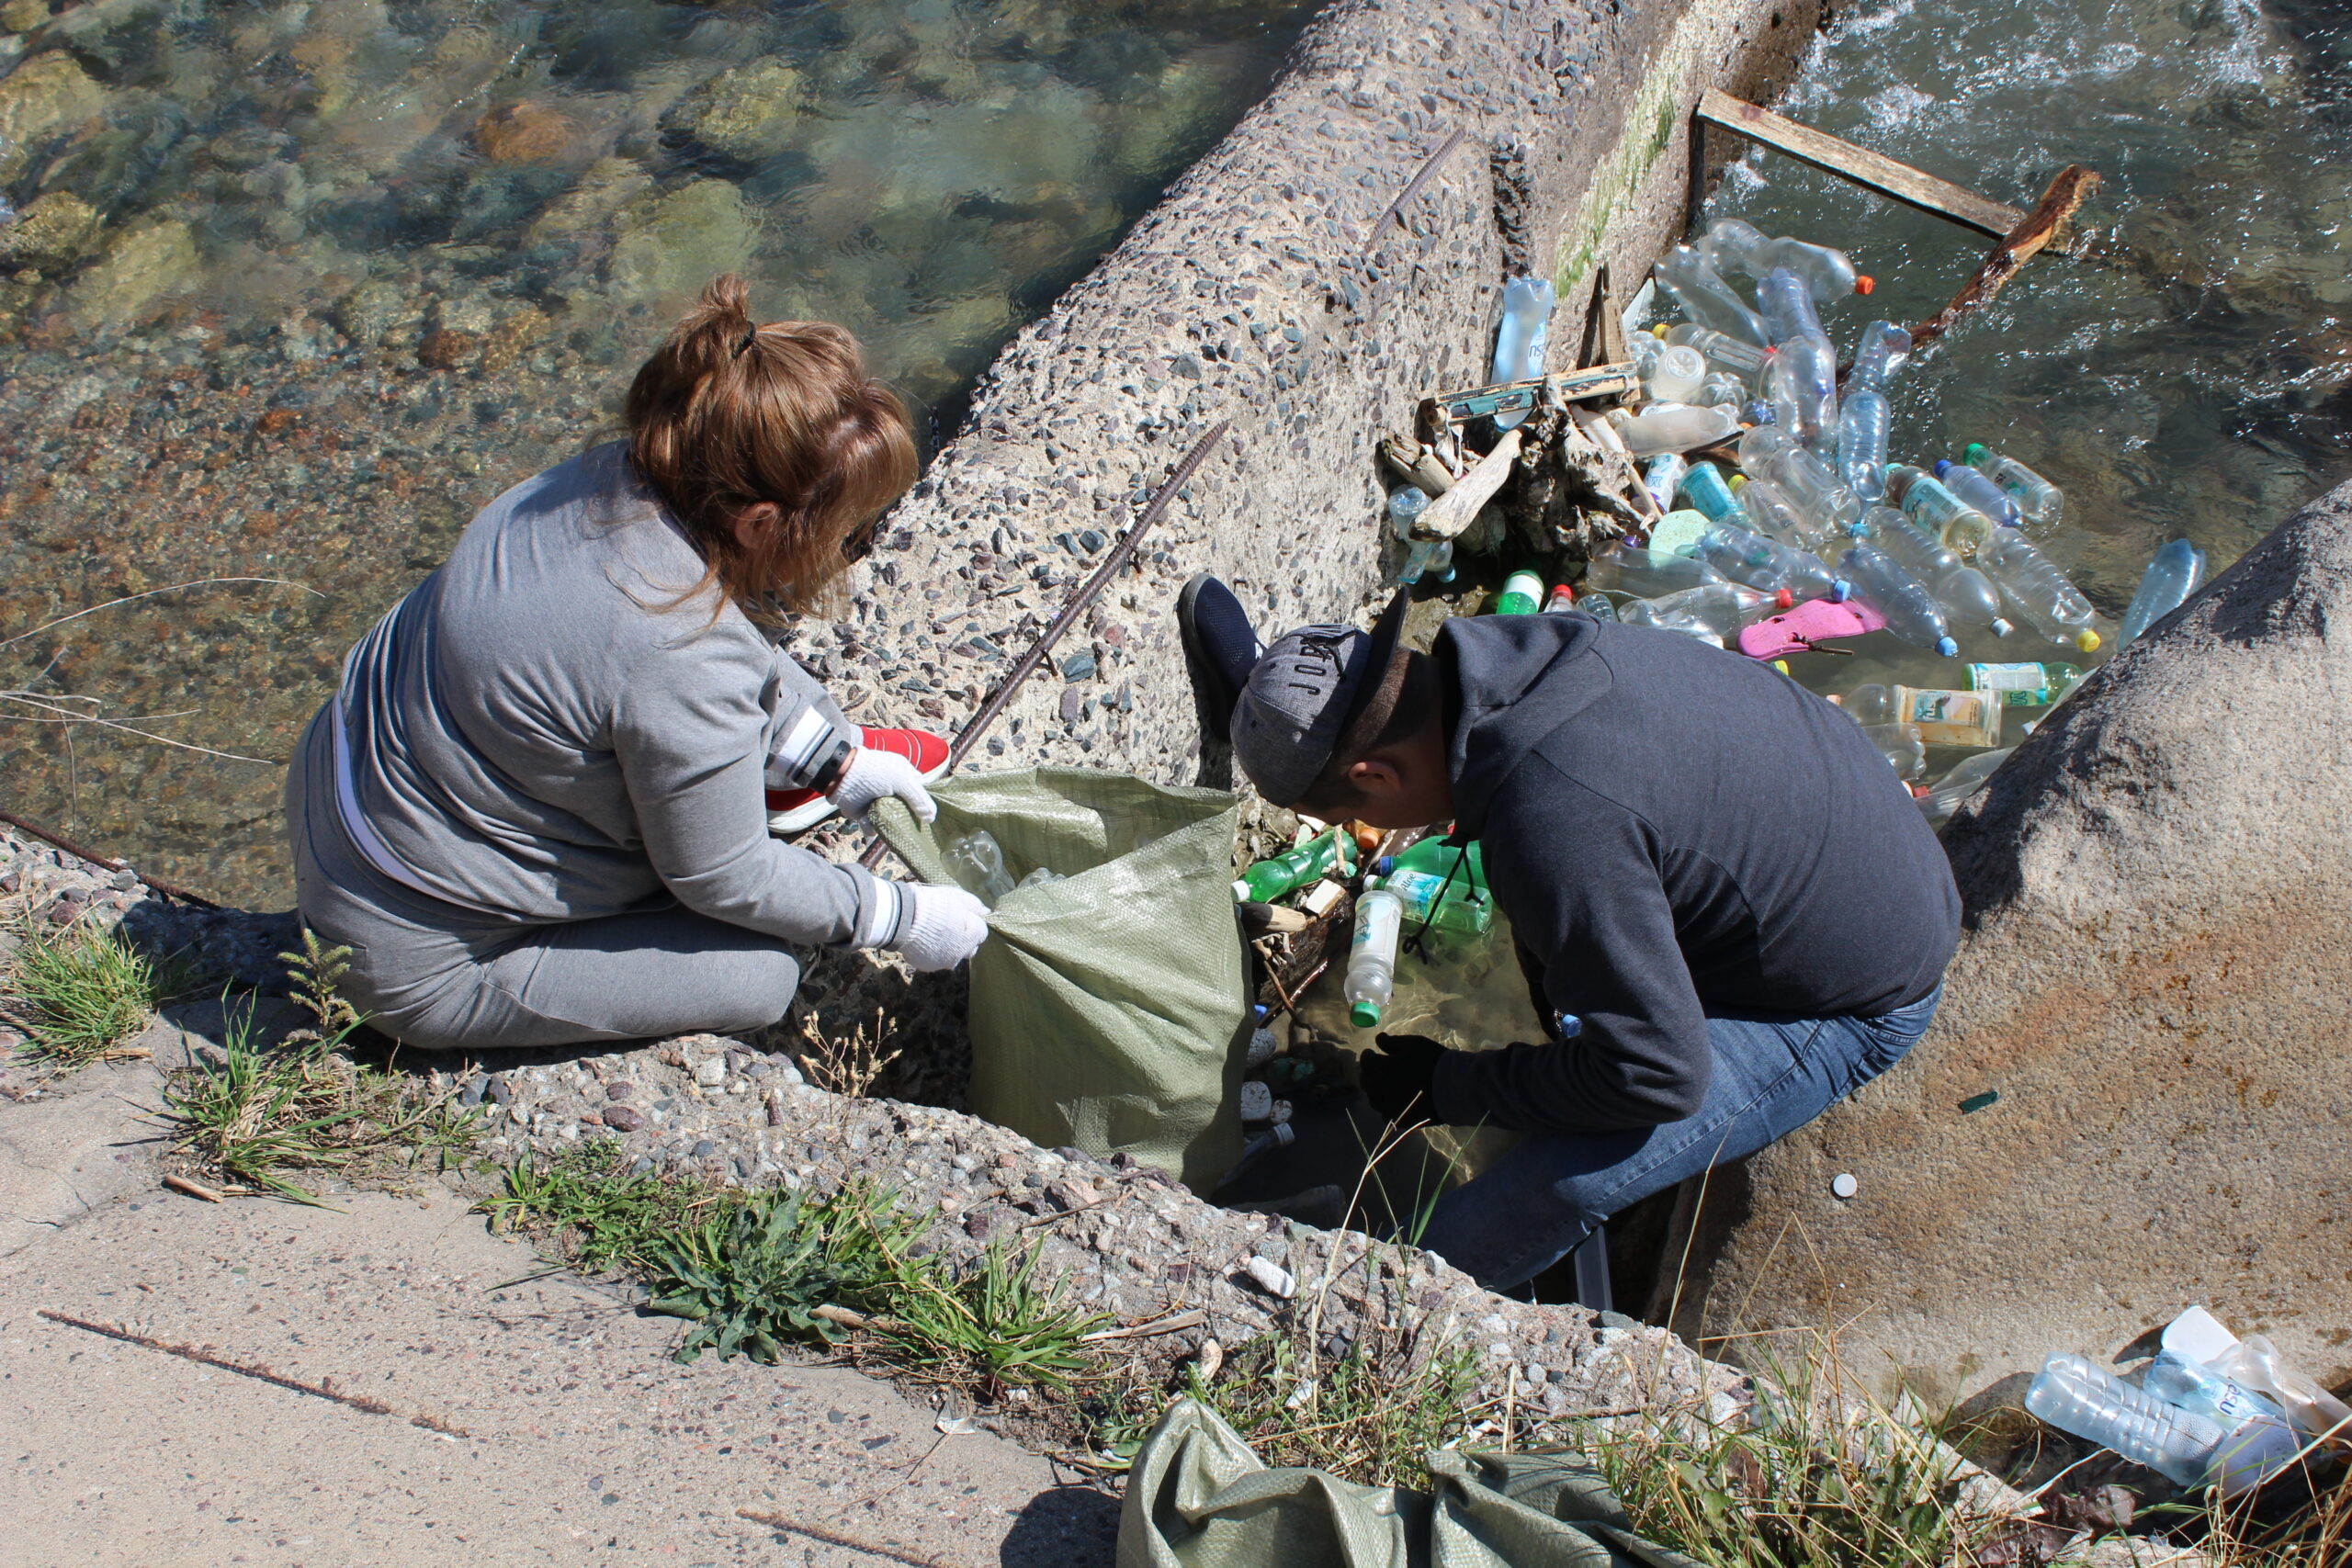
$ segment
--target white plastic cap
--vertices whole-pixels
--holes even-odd
[[[1839,1173],[1834,1177],[1830,1185],[1833,1195],[1839,1200],[1851,1200],[1859,1191],[1859,1182],[1856,1177],[1849,1173]]]

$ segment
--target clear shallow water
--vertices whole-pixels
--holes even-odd
[[[1893,455],[1924,464],[1979,440],[2034,465],[2067,492],[2068,524],[2048,550],[2109,619],[2127,605],[2148,556],[2167,538],[2188,536],[2219,571],[2301,503],[2352,471],[2352,15],[2339,6],[2265,7],[2235,0],[1954,7],[1939,0],[1897,0],[1842,10],[1780,107],[1792,117],[2024,209],[2069,161],[2105,176],[2081,220],[2100,231],[2100,265],[2038,258],[2005,291],[1896,378]],[[1731,170],[1709,211],[1845,248],[1879,288],[1824,315],[1848,356],[1862,322],[1879,314],[1907,324],[1932,315],[1967,278],[1991,242],[1769,152],[1752,152]],[[1953,666],[1876,636],[1853,659],[1797,660],[1799,676],[1826,692],[1888,677],[1925,685],[1965,684]],[[1963,659],[2083,660],[2021,631],[2004,640],[1962,637]]]
[[[701,6],[641,0],[186,1],[99,0],[51,18],[45,0],[0,0],[0,579],[8,584],[0,637],[114,597],[213,575],[289,580],[175,592],[0,648],[0,687],[128,723],[238,757],[283,758],[352,639],[438,559],[479,505],[601,433],[632,368],[686,296],[718,271],[747,272],[762,314],[834,320],[854,330],[936,440],[951,429],[971,379],[1259,96],[1315,5],[1296,0],[831,0]],[[262,906],[288,901],[275,767],[155,744],[21,704],[0,704],[0,793],[15,809],[217,896]]]

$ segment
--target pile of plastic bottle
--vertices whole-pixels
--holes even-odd
[[[2182,1488],[2216,1487],[2223,1497],[2236,1496],[2290,1466],[2332,1464],[2339,1454],[2352,1411],[2312,1380],[2285,1362],[2271,1342],[2256,1334],[2239,1339],[2201,1307],[2191,1307],[2164,1330],[2159,1352],[2136,1386],[2081,1357],[2061,1353],[2048,1358],[2027,1395],[2026,1407],[2039,1418],[2161,1473]]]
[[[2103,646],[2095,609],[2041,548],[2064,517],[2064,494],[2027,464],[1982,444],[1917,464],[1890,461],[1887,386],[1911,354],[1910,333],[1883,319],[1862,325],[1844,376],[1820,310],[1871,290],[1844,254],[1726,218],[1658,262],[1655,279],[1686,318],[1634,340],[1645,401],[1610,412],[1608,428],[1639,466],[1660,519],[1590,563],[1579,589],[1545,588],[1533,572],[1514,573],[1492,607],[1499,614],[1577,610],[1739,648],[1747,628],[1816,600],[1865,607],[1868,625],[1943,659],[1959,660],[1957,630],[2018,637],[2018,659],[1966,663],[1936,687],[1870,682],[1837,696],[1940,824],[2008,755],[2002,732],[2007,709],[2041,709],[2064,699],[2086,674],[2079,665],[2038,657],[2037,641],[2079,657]],[[1498,382],[1540,375],[1551,285],[1521,282],[1507,288],[1493,372]],[[2184,600],[2202,578],[2203,556],[2178,539],[2158,550],[2111,643],[2119,649]],[[1398,580],[1452,576],[1451,547],[1414,543]],[[1409,484],[1390,496],[1387,515],[1400,539],[1428,499]],[[1930,751],[1964,751],[1931,786],[1924,784]]]

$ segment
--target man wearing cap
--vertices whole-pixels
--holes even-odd
[[[1396,595],[1373,630],[1310,626],[1261,650],[1237,600],[1213,579],[1195,579],[1178,615],[1209,754],[1224,745],[1267,801],[1324,818],[1403,828],[1453,821],[1458,841],[1478,840],[1489,886],[1514,935],[1548,1040],[1460,1053],[1415,1036],[1384,1035],[1362,1062],[1364,1092],[1391,1121],[1506,1127],[1530,1134],[1486,1172],[1436,1202],[1421,1243],[1495,1289],[1524,1283],[1626,1204],[1781,1137],[1900,1059],[1928,1026],[1957,936],[1960,904],[1941,847],[1902,784],[1850,718],[1774,670],[1682,635],[1568,613],[1447,619],[1426,655],[1400,645],[1406,595]]]

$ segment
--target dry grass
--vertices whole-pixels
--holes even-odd
[[[902,1048],[885,1049],[888,1032],[883,1010],[876,1008],[871,1031],[861,1020],[848,1033],[827,1032],[813,1010],[804,1012],[797,1022],[805,1043],[797,1054],[805,1077],[813,1087],[849,1098],[865,1098],[903,1054]]]

